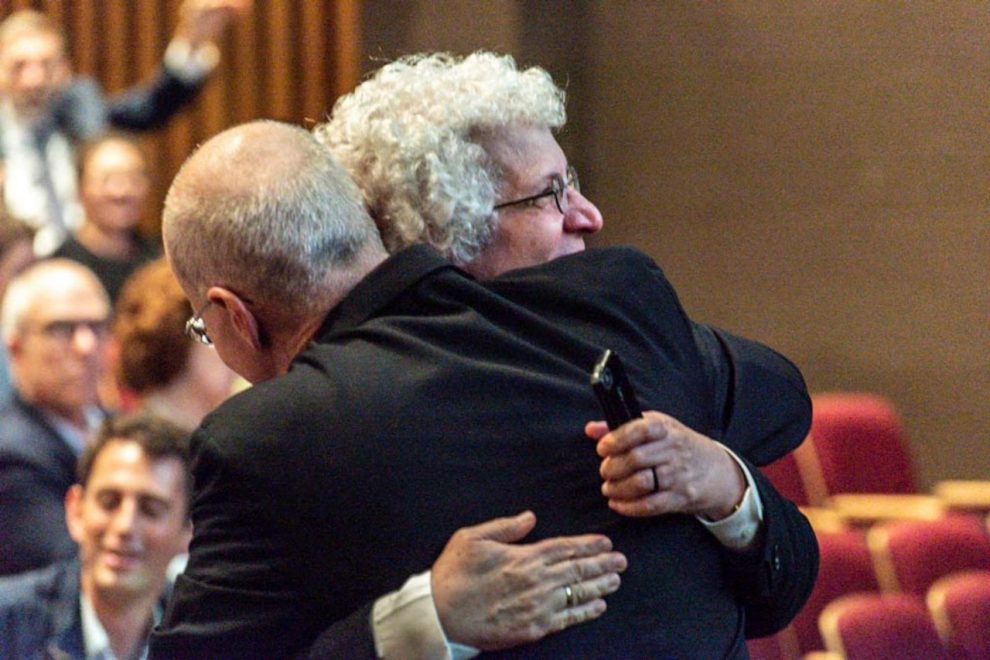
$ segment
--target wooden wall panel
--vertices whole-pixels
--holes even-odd
[[[173,174],[196,145],[225,128],[257,118],[269,118],[309,125],[324,118],[338,95],[352,89],[359,77],[360,0],[257,0],[250,14],[238,22],[221,43],[222,62],[197,100],[165,128],[142,136],[151,164],[154,189],[144,228],[150,234],[158,234],[161,203]],[[153,77],[176,24],[181,0],[12,0],[0,3],[0,19],[15,10],[28,7],[43,10],[63,25],[75,71],[97,78],[108,92],[116,92]]]

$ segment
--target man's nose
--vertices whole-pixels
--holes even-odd
[[[135,498],[128,497],[123,499],[113,512],[110,519],[110,529],[116,534],[123,536],[128,536],[134,533],[137,522],[139,517],[138,512],[138,503]]]
[[[88,354],[97,350],[100,344],[102,335],[98,330],[86,323],[80,323],[73,328],[73,332],[71,345],[74,351],[80,354]]]
[[[569,204],[565,219],[564,227],[566,232],[593,234],[599,232],[603,226],[603,218],[598,208],[578,190],[572,188],[567,191]]]
[[[23,85],[30,88],[40,88],[46,85],[50,77],[49,69],[45,66],[40,64],[32,64],[24,67],[21,73]]]

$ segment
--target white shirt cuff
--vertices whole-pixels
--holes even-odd
[[[748,468],[733,452],[723,445],[723,449],[731,456],[743,471],[747,484],[747,488],[737,509],[727,517],[717,521],[710,521],[701,516],[695,516],[723,545],[734,550],[742,551],[749,547],[756,538],[763,520],[763,510],[756,484]]]
[[[183,81],[190,84],[199,82],[215,69],[220,59],[219,47],[212,43],[204,43],[195,48],[185,39],[175,38],[170,43],[164,54],[164,65],[172,73]]]
[[[448,641],[441,626],[432,596],[430,575],[428,571],[409,578],[400,590],[391,593],[377,600],[372,608],[372,626],[376,651],[379,658],[391,659],[454,660],[466,660],[480,654],[477,649]]]

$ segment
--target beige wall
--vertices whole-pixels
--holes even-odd
[[[543,64],[568,85],[570,124],[561,141],[582,173],[582,184],[604,213],[607,228],[597,243],[634,243],[660,261],[692,316],[770,343],[797,361],[812,389],[871,389],[889,395],[904,413],[923,486],[949,476],[990,478],[990,256],[990,11],[984,1],[795,3],[788,0],[750,2],[550,1],[446,2],[365,0],[363,15],[364,60],[426,49],[469,51],[483,46],[514,53],[523,62]]]

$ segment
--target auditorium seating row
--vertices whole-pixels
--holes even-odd
[[[990,658],[990,494],[990,485],[974,481],[943,482],[929,495],[918,493],[903,429],[894,406],[880,396],[863,394],[815,395],[812,431],[797,453],[768,467],[767,474],[782,493],[802,505],[816,531],[822,556],[819,576],[809,601],[789,627],[771,637],[748,641],[751,656],[757,660],[856,658]]]

